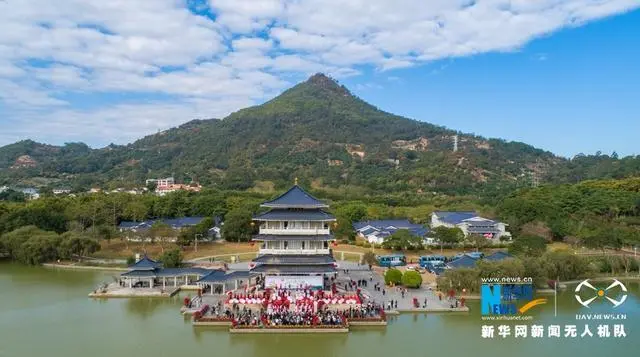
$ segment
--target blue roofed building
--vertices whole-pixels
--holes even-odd
[[[118,226],[119,232],[127,233],[127,240],[132,241],[149,241],[149,238],[144,237],[145,233],[157,222],[161,222],[167,224],[176,231],[196,225],[203,221],[207,217],[197,216],[193,216],[191,217],[169,218],[151,219],[138,222],[132,221],[121,221]],[[207,237],[200,237],[204,240],[220,239],[220,230],[221,224],[220,219],[214,219],[215,225],[209,231]],[[176,240],[176,237],[171,237],[166,240],[170,242]]]
[[[415,224],[406,219],[390,219],[386,220],[377,220],[357,222],[353,223],[353,228],[359,237],[373,244],[382,244],[385,238],[391,235],[398,230],[405,229],[414,235],[423,238],[424,244],[428,245],[433,243],[433,239],[428,237],[429,229],[425,226],[421,224]]]
[[[505,252],[501,251],[497,251],[492,254],[483,258],[486,260],[491,261],[501,261],[507,259],[511,259],[514,257],[513,256]]]
[[[330,245],[335,239],[331,233],[331,226],[336,220],[334,216],[324,210],[328,205],[312,196],[296,184],[291,189],[277,197],[259,205],[269,210],[254,216],[253,220],[259,224],[259,234],[253,237],[254,241],[260,242],[260,249],[257,258],[252,261],[250,273],[262,276],[263,288],[292,288],[307,287],[320,289],[325,287],[329,276],[335,276],[336,272],[335,264]]]
[[[431,216],[431,229],[442,226],[451,228],[456,227],[461,229],[465,236],[472,234],[480,235],[494,242],[498,242],[502,238],[511,239],[511,234],[506,230],[507,224],[497,221],[481,217],[474,211],[434,211]]]
[[[186,286],[189,288],[197,287],[201,288],[203,293],[216,294],[223,294],[228,290],[238,289],[241,285],[250,283],[249,271],[239,271],[227,272],[223,270],[198,267],[164,268],[162,263],[151,259],[145,255],[130,266],[127,272],[121,274],[119,281],[121,287],[136,288],[160,288],[164,290],[168,288],[172,288],[176,289],[182,286]]]
[[[479,259],[470,256],[466,254],[458,258],[451,261],[446,264],[446,267],[450,269],[465,268],[473,268],[477,265],[476,264]]]

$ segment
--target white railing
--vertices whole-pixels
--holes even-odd
[[[327,235],[331,233],[329,229],[294,229],[290,228],[286,229],[275,229],[263,228],[261,227],[259,231],[260,234],[271,235]]]
[[[328,254],[330,254],[330,249],[325,249],[260,249],[259,253],[260,255],[267,254],[274,254],[305,255]]]

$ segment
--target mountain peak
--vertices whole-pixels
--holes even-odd
[[[316,73],[310,77],[305,83],[314,87],[339,93],[340,94],[351,94],[346,87],[341,85],[334,79],[328,76],[323,73]]]

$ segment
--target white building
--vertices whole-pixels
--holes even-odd
[[[357,222],[353,223],[353,227],[359,237],[373,244],[382,244],[384,240],[395,232],[400,229],[407,229],[410,233],[423,239],[423,244],[428,245],[433,244],[433,239],[426,236],[430,230],[421,224],[413,224],[406,219],[402,220],[394,219],[396,220],[381,220]]]
[[[53,194],[57,195],[64,194],[68,194],[72,191],[69,189],[65,189],[57,188],[59,189],[54,189],[52,190]]]
[[[25,195],[27,199],[32,200],[34,200],[39,199],[40,195],[38,190],[34,188],[26,188],[21,190],[21,192]]]
[[[148,179],[145,181],[145,185],[147,185],[147,186],[152,183],[155,183],[157,187],[162,186],[167,186],[174,185],[175,181],[173,177],[167,177],[169,178],[159,179]]]
[[[473,211],[437,211],[432,213],[431,218],[431,229],[442,226],[451,228],[456,227],[461,229],[465,236],[472,234],[476,234],[481,235],[489,239],[493,239],[497,240],[502,237],[511,238],[511,234],[506,230],[507,224],[482,217]]]

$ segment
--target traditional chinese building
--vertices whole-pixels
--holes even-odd
[[[273,287],[294,289],[304,287],[309,287],[319,289],[326,287],[329,277],[334,276],[336,272],[336,265],[330,246],[334,238],[331,234],[331,227],[336,220],[334,216],[324,210],[329,207],[302,189],[296,183],[293,187],[283,194],[272,200],[262,203],[260,207],[269,208],[267,212],[257,215],[253,218],[259,225],[259,234],[252,239],[261,243],[258,257],[252,261],[251,273],[262,275],[265,288]]]

